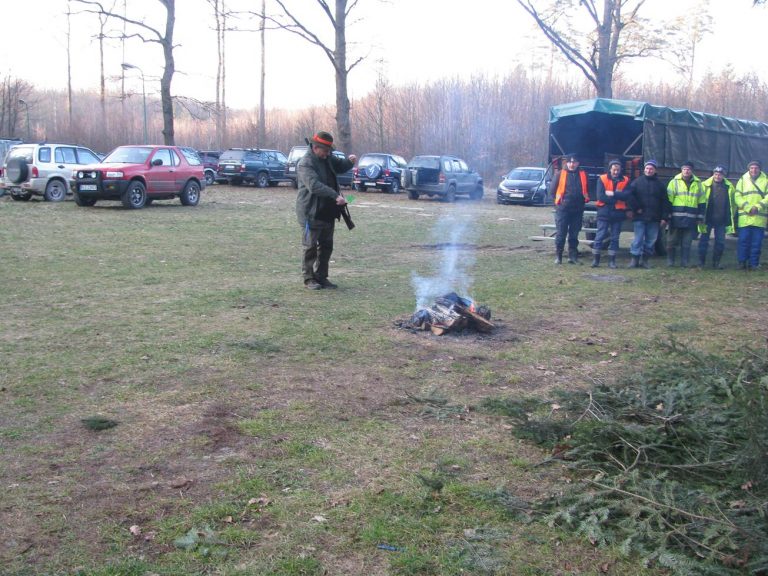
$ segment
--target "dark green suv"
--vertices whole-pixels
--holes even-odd
[[[217,174],[217,179],[224,180],[229,184],[235,185],[246,184],[254,184],[262,188],[276,185],[281,182],[287,182],[291,181],[286,176],[286,167],[287,157],[281,152],[276,150],[232,148],[223,152],[219,158]]]

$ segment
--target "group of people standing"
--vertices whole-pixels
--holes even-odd
[[[706,266],[710,237],[714,236],[711,267],[723,270],[722,258],[725,247],[726,234],[738,233],[737,257],[740,268],[753,271],[759,267],[761,249],[768,218],[768,176],[763,172],[759,161],[749,162],[747,171],[734,186],[726,177],[726,169],[718,164],[710,177],[703,181],[693,173],[694,167],[691,162],[685,162],[678,173],[665,185],[658,176],[656,160],[650,159],[645,162],[642,175],[632,181],[622,173],[621,161],[611,160],[606,173],[600,176],[596,184],[597,228],[592,250],[592,267],[599,267],[605,250],[611,268],[615,268],[621,230],[625,220],[632,220],[634,236],[630,249],[630,268],[650,268],[649,259],[654,253],[657,240],[663,226],[668,232],[666,249],[668,266],[677,266],[686,267],[690,266],[692,240],[698,236],[698,266]],[[565,168],[553,179],[550,190],[556,207],[556,264],[562,264],[566,241],[568,245],[568,263],[579,264],[578,237],[582,227],[585,204],[590,201],[586,172],[579,168],[579,159],[574,153],[565,158]]]

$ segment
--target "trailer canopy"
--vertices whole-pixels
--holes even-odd
[[[659,106],[641,102],[598,98],[550,107],[550,159],[568,153],[576,153],[586,158],[603,159],[607,156],[629,158],[655,159],[660,167],[677,169],[685,161],[692,161],[697,169],[710,170],[720,163],[732,174],[744,172],[749,161],[757,159],[768,162],[768,124],[683,109]]]

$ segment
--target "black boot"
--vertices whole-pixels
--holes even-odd
[[[641,255],[640,258],[639,263],[639,267],[643,268],[644,269],[650,269],[651,267],[648,261],[649,257],[648,255]]]
[[[706,264],[706,255],[701,255],[700,253],[699,258],[699,266],[700,268],[704,268]]]
[[[639,264],[640,256],[631,255],[631,260],[628,266],[628,268],[638,268]]]
[[[614,269],[618,268],[617,267],[616,262],[616,256],[614,255],[610,255],[609,258],[609,268]]]
[[[580,264],[579,259],[578,251],[573,249],[569,249],[568,258],[568,263],[571,264]]]
[[[563,249],[558,249],[556,252],[556,257],[555,264],[560,265],[562,264],[563,253]]]
[[[595,268],[599,267],[601,258],[601,254],[599,253],[594,253],[593,256],[593,260],[591,266],[591,267]]]
[[[723,251],[716,248],[713,254],[713,258],[712,267],[715,269],[721,270],[725,268],[721,263],[721,259]]]
[[[670,268],[675,266],[676,256],[676,248],[668,248],[667,253],[667,264]]]

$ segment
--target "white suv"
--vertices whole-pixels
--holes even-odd
[[[100,163],[100,158],[90,149],[73,145],[41,143],[42,144],[21,144],[14,146],[8,151],[3,168],[3,176],[0,186],[5,192],[9,192],[14,200],[27,201],[34,195],[42,195],[46,201],[58,202],[64,200],[69,190],[73,170],[82,165]]]

